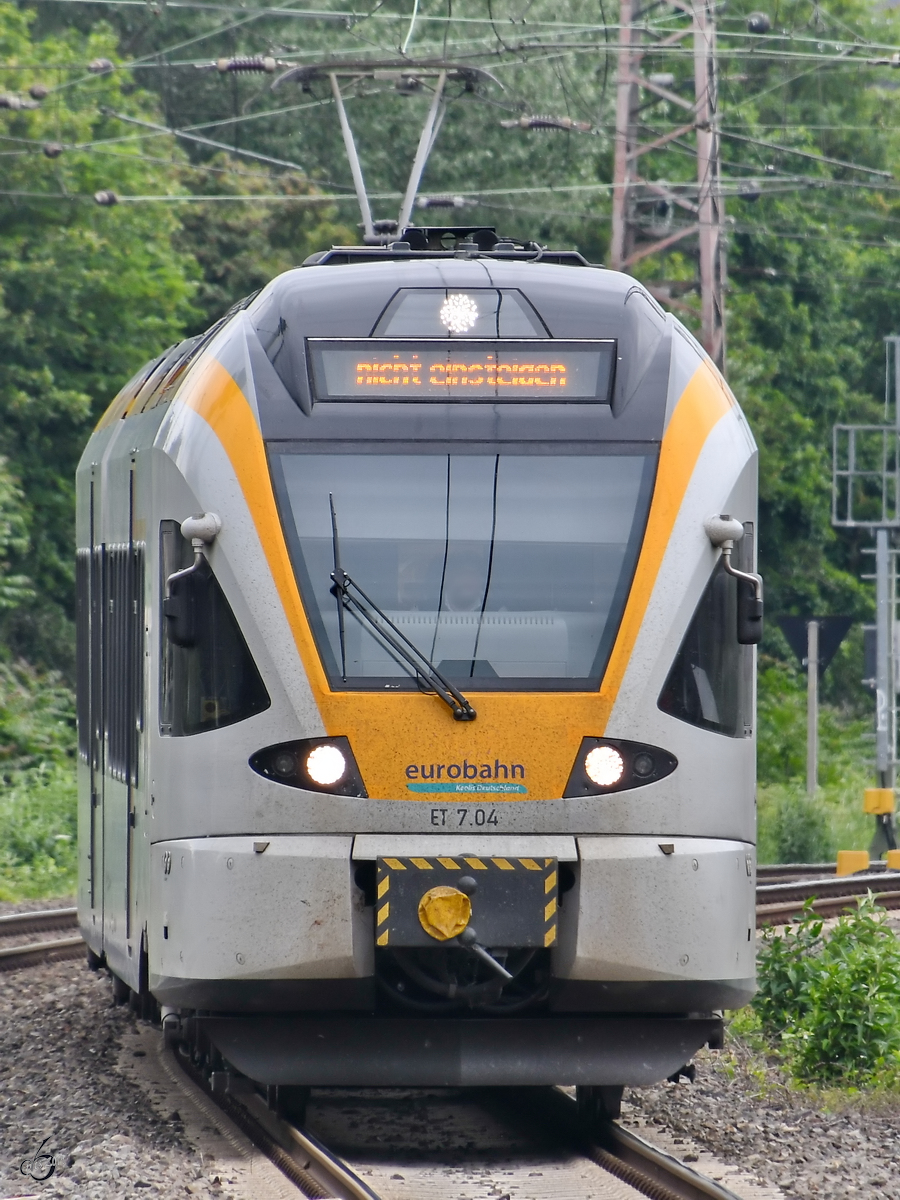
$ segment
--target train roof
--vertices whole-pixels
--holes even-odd
[[[175,346],[136,375],[107,410],[100,428],[119,418],[137,415],[170,400],[208,348],[233,376],[253,387],[261,426],[266,438],[413,437],[471,436],[476,439],[515,436],[620,442],[655,441],[661,437],[666,409],[673,335],[695,368],[707,356],[681,324],[662,310],[641,283],[627,275],[590,264],[574,252],[548,252],[533,243],[512,243],[481,231],[455,239],[453,248],[439,248],[446,231],[427,231],[423,249],[415,249],[408,237],[387,245],[331,248],[273,279],[258,293],[240,302],[206,333]],[[490,414],[485,404],[322,404],[315,401],[310,383],[309,345],[317,339],[374,339],[401,336],[425,338],[447,337],[447,329],[423,326],[402,335],[388,319],[405,296],[413,312],[420,296],[426,310],[435,291],[501,295],[534,319],[532,337],[570,341],[603,339],[616,345],[613,382],[605,405],[554,404],[543,416],[513,412],[521,406],[500,405]],[[522,337],[499,331],[481,336]]]

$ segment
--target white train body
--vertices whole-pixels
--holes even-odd
[[[80,811],[79,921],[88,945],[127,986],[184,1015],[200,1015],[228,1062],[266,1083],[552,1083],[618,1086],[662,1079],[718,1034],[720,1010],[742,1006],[754,990],[755,790],[754,648],[737,640],[744,595],[703,528],[711,514],[730,513],[746,530],[733,553],[738,567],[753,572],[757,453],[737,402],[694,340],[630,278],[573,263],[387,253],[335,256],[283,275],[203,338],[176,348],[124,388],[88,443],[78,472]],[[396,651],[397,629],[478,714],[463,720]],[[450,929],[428,933],[426,891],[444,886],[486,959]],[[362,618],[332,583],[336,558],[385,618]],[[345,774],[317,785],[307,767],[317,746],[336,748]],[[219,518],[193,546],[179,526],[197,513]],[[455,305],[475,322],[469,331],[441,326]]]

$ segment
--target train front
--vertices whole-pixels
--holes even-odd
[[[212,1040],[234,1068],[266,1084],[575,1084],[591,1088],[646,1084],[669,1075],[721,1032],[720,1012],[748,1001],[754,978],[755,596],[756,449],[740,409],[695,341],[630,278],[594,268],[481,258],[397,261],[313,265],[281,276],[216,336],[176,397],[156,439],[203,512],[217,514],[222,530],[201,551],[234,616],[207,635],[227,696],[204,697],[177,636],[178,596],[162,619],[172,735],[199,704],[199,736],[170,736],[157,788],[184,799],[170,804],[151,854],[150,990],[171,1009],[199,1013]],[[202,724],[202,707],[242,704],[244,719]],[[166,579],[191,559],[180,549],[160,568]]]

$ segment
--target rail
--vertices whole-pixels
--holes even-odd
[[[5,939],[22,935],[33,936],[44,932],[77,929],[77,910],[74,906],[33,912],[7,914],[0,916],[0,972],[36,965],[48,961],[60,961],[81,956],[84,952],[84,942],[79,934],[34,941],[5,944]]]

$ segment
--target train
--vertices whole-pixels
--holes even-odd
[[[203,1051],[212,1075],[299,1097],[315,1086],[575,1086],[582,1111],[614,1116],[623,1090],[675,1075],[703,1045],[721,1046],[724,1010],[742,1007],[755,990],[755,646],[762,632],[762,582],[757,572],[757,449],[746,419],[719,371],[689,331],[633,278],[486,228],[410,229],[385,244],[324,249],[234,307],[216,325],[147,363],[113,400],[87,443],[77,471],[77,644],[79,763],[79,922],[92,966],[108,966],[117,994],[157,1005],[169,1037]]]

